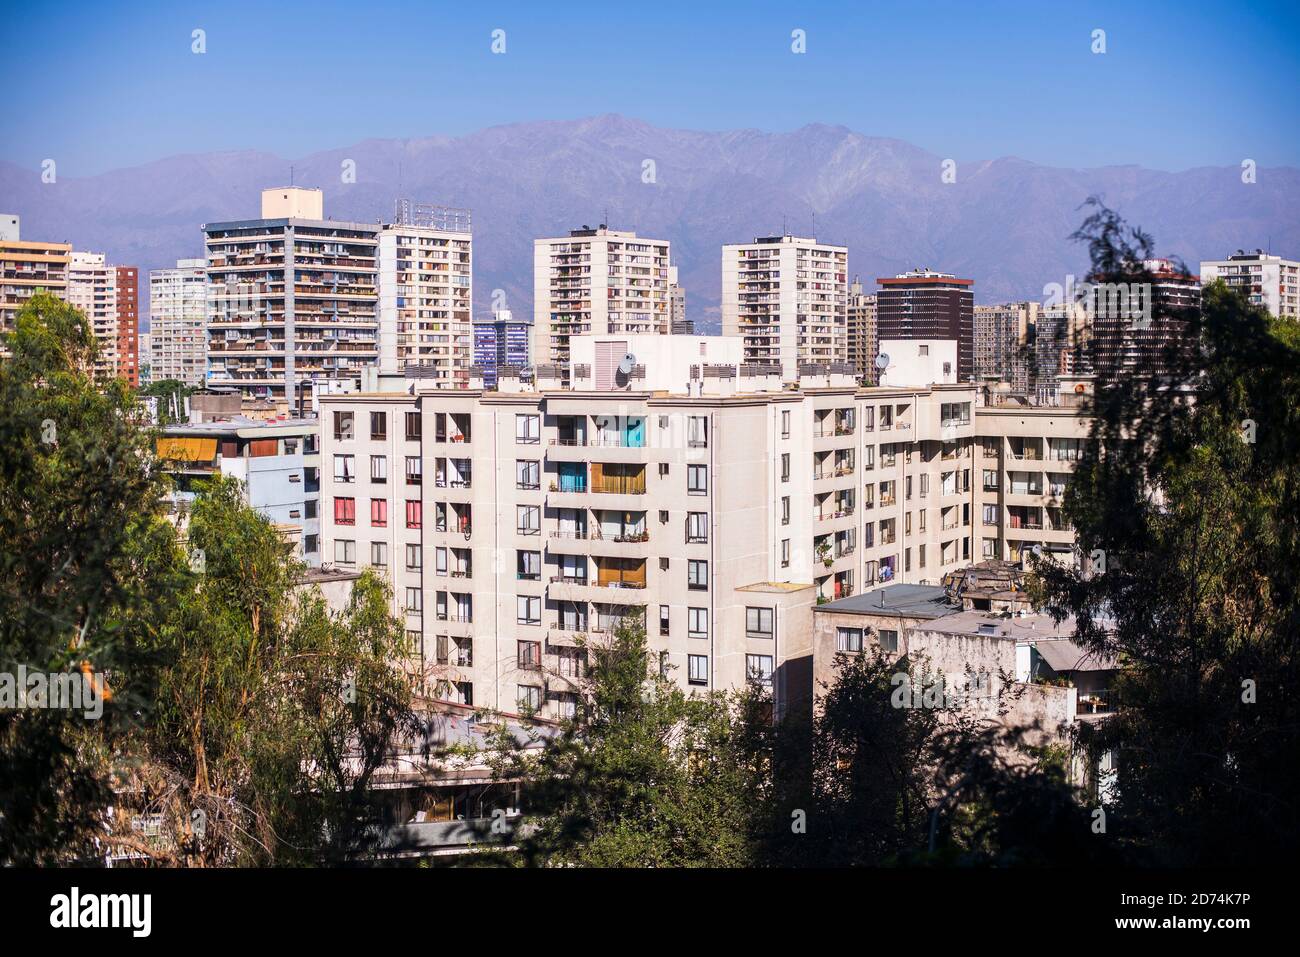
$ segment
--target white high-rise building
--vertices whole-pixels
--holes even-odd
[[[1200,280],[1203,285],[1221,278],[1231,287],[1240,291],[1251,303],[1262,306],[1275,316],[1295,319],[1300,318],[1300,262],[1289,260],[1257,249],[1253,252],[1238,250],[1224,260],[1200,262]]]
[[[799,363],[840,363],[848,361],[847,322],[847,247],[817,243],[815,239],[787,235],[756,238],[753,243],[724,245],[722,264],[722,334],[743,336],[745,362],[780,365],[786,381],[797,379]]]
[[[535,240],[533,360],[540,364],[568,364],[570,357],[570,336],[589,334],[670,334],[671,312],[669,288],[670,244],[663,240],[639,238],[635,232],[614,230],[602,226],[572,230],[568,237]]]
[[[118,349],[117,281],[115,266],[106,263],[105,254],[73,251],[68,270],[67,301],[82,311],[91,325],[99,346],[99,352],[95,364],[96,374],[110,377],[116,375],[119,360]]]
[[[149,277],[150,325],[148,357],[151,381],[174,379],[196,387],[204,383],[206,356],[206,260],[202,258],[177,259],[175,268],[151,270]]]
[[[467,387],[473,354],[472,309],[472,237],[469,211],[401,202],[396,224],[385,226],[379,234],[378,255],[379,285],[379,364],[381,373],[408,373],[433,380],[440,387]]]

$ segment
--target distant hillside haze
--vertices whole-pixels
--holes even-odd
[[[722,245],[786,231],[849,247],[849,273],[874,292],[876,279],[922,265],[974,279],[977,303],[1043,298],[1043,287],[1087,272],[1086,249],[1068,239],[1086,214],[1079,206],[1093,194],[1154,235],[1160,255],[1181,257],[1190,265],[1247,247],[1300,257],[1300,169],[1259,166],[1255,184],[1243,183],[1239,166],[1166,172],[1129,166],[1082,169],[1051,168],[1011,157],[956,161],[954,183],[942,181],[944,158],[899,140],[868,136],[839,126],[811,125],[785,134],[746,130],[707,132],[665,129],[614,114],[572,121],[534,122],[494,127],[461,137],[370,140],[292,160],[254,151],[184,155],[84,178],[60,166],[56,184],[42,184],[39,171],[0,162],[0,211],[20,213],[24,238],[72,242],[77,249],[105,252],[113,262],[149,270],[202,254],[201,223],[259,217],[259,190],[290,182],[324,189],[326,216],[349,221],[390,221],[397,196],[473,210],[475,314],[488,316],[498,289],[516,315],[532,317],[532,240],[602,223],[669,242],[686,291],[688,314],[702,329],[717,330]],[[356,183],[340,182],[345,160],[355,162]]]

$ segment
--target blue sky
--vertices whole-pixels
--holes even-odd
[[[1137,164],[1171,171],[1255,159],[1261,166],[1300,165],[1300,36],[1296,3],[975,3],[800,3],[720,0],[578,3],[352,2],[34,3],[0,0],[0,89],[7,91],[0,117],[0,158],[33,168],[52,156],[63,175],[86,175],[179,153],[255,148],[289,158],[366,139],[461,134],[500,123],[619,113],[671,128],[790,130],[811,122],[841,124],[870,135],[898,137],[943,156],[965,161],[1011,155],[1061,167]],[[207,53],[191,53],[191,31],[206,30]],[[791,53],[793,29],[806,30],[807,53]],[[491,53],[491,32],[505,29],[506,54]],[[1093,30],[1105,30],[1106,53],[1091,53]]]

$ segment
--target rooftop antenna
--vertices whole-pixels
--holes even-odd
[[[783,212],[783,231],[782,235],[787,236],[789,235],[787,223],[787,216]]]
[[[290,182],[291,188],[294,184],[294,168],[292,164],[290,168],[291,173]]]
[[[812,214],[812,231],[811,236],[815,239],[816,235],[815,216],[815,210]]]

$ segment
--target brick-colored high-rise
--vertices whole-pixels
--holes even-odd
[[[895,339],[952,339],[958,342],[957,378],[959,382],[968,381],[973,373],[973,281],[923,268],[889,278],[879,278],[880,290],[877,296],[877,318],[878,340]]]
[[[139,387],[139,290],[139,274],[136,266],[115,266],[117,333],[117,374],[133,387]]]

